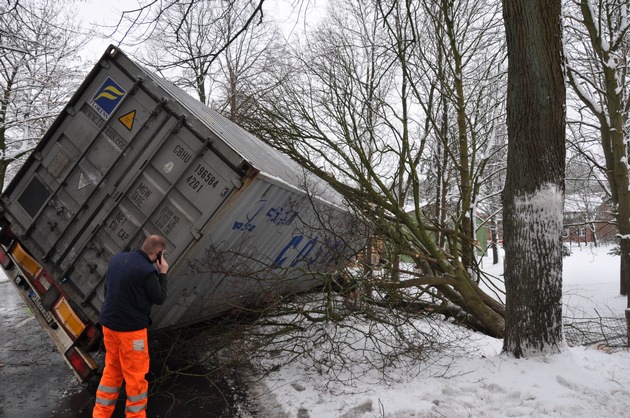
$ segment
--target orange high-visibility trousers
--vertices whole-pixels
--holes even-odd
[[[109,418],[114,412],[118,395],[124,379],[126,386],[127,402],[126,400],[126,417],[146,417],[146,412],[148,393],[148,383],[145,378],[149,370],[149,359],[147,333],[146,329],[136,331],[122,332],[116,331],[103,327],[103,334],[106,353],[104,370],[96,394],[96,400],[92,418]]]

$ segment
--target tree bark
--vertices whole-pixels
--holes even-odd
[[[506,263],[505,277],[506,295],[506,325],[503,350],[517,357],[528,357],[562,351],[562,262],[561,245],[564,191],[565,146],[565,89],[563,73],[563,54],[560,0],[502,0],[508,47],[508,85],[507,100],[508,154],[506,183],[503,195],[504,211],[504,236]]]
[[[496,216],[493,215],[491,222],[491,232],[492,246],[493,266],[499,263],[498,245],[498,241],[499,237]]]

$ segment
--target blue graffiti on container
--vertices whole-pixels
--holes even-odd
[[[318,237],[311,239],[306,238],[304,235],[294,235],[291,239],[275,258],[272,266],[275,268],[290,267],[296,267],[299,263],[304,262],[309,266],[316,265],[322,266],[334,261],[341,255],[342,241],[328,239],[322,242]],[[290,264],[286,262],[290,260]]]
[[[244,232],[253,232],[257,225],[254,220],[261,214],[266,205],[267,200],[259,200],[252,209],[249,210],[246,216],[246,220],[235,221],[232,227],[233,230],[238,230]],[[297,217],[299,213],[289,209],[285,209],[284,207],[273,207],[266,212],[266,221],[278,225],[290,225]]]
[[[272,208],[266,213],[267,218],[267,222],[270,222],[279,225],[290,225],[293,221],[298,215],[298,212],[289,209],[285,209],[283,206],[278,208]]]
[[[255,218],[260,214],[267,202],[267,200],[259,200],[252,209],[246,215],[247,221],[235,221],[233,225],[232,230],[237,230],[245,232],[252,232],[256,228],[256,224],[254,222]]]
[[[90,102],[90,104],[106,121],[114,111],[127,92],[113,80],[109,76],[98,90]]]

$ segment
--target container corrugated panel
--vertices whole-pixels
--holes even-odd
[[[314,272],[333,269],[351,246],[325,231],[331,225],[347,239],[352,233],[351,216],[337,206],[342,200],[317,182],[320,196],[314,198],[301,189],[305,174],[295,163],[169,83],[140,67],[115,47],[110,47],[1,197],[4,216],[22,242],[59,282],[94,323],[103,300],[103,285],[108,259],[117,252],[136,248],[148,234],[158,233],[167,237],[171,278],[167,303],[154,310],[156,328],[191,323],[217,315],[225,310],[260,302],[274,294],[304,290],[318,284]]]
[[[245,160],[254,163],[265,175],[286,181],[287,185],[296,187],[300,190],[304,188],[305,173],[297,164],[275,149],[267,145],[256,137],[243,129],[239,126],[203,104],[169,82],[152,74],[148,73],[156,83],[166,90],[175,100],[185,105],[195,117],[199,121],[212,129],[213,133]],[[308,181],[314,184],[323,199],[338,205],[344,204],[341,196],[325,187],[320,179],[311,176]]]
[[[338,212],[303,195],[274,183],[274,179],[258,176],[231,205],[227,205],[208,225],[200,242],[186,258],[187,268],[178,269],[178,275],[171,283],[173,300],[167,306],[155,307],[153,317],[158,325],[165,326],[196,321],[200,315],[210,316],[234,308],[261,303],[279,293],[288,293],[311,288],[321,283],[315,272],[339,268],[339,256],[348,243],[344,240],[352,236],[354,226],[349,218],[341,218]],[[312,226],[322,224],[317,230]]]

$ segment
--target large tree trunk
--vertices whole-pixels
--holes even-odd
[[[562,262],[561,245],[564,191],[565,143],[565,89],[562,64],[563,56],[561,22],[560,18],[561,0],[502,0],[508,47],[508,90],[507,95],[508,159],[505,190],[503,194],[504,212],[504,236],[506,263],[505,277],[506,293],[506,326],[503,351],[518,357],[524,357],[559,352],[562,346],[562,310],[561,306],[562,284]]]

